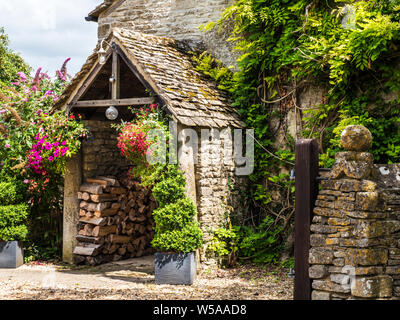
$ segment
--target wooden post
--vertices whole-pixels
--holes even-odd
[[[309,260],[310,238],[310,226],[312,217],[312,213],[317,195],[318,191],[318,184],[317,180],[319,164],[318,151],[318,144],[316,140],[310,139],[301,139],[296,142],[295,153],[295,246],[295,273],[294,296],[295,300],[311,300],[311,281],[309,277]]]
[[[112,74],[114,78],[114,80],[112,84],[112,99],[115,100],[119,98],[120,94],[120,66],[117,52],[114,49],[112,59]]]

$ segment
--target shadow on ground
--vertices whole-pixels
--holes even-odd
[[[148,256],[107,263],[99,266],[78,266],[59,270],[59,272],[71,274],[77,274],[100,275],[112,279],[138,283],[145,283],[154,282],[154,256]]]

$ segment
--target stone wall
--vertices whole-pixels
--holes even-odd
[[[204,246],[201,252],[201,261],[208,266],[216,266],[219,260],[207,250],[207,246],[212,238],[214,230],[222,227],[226,227],[228,214],[233,212],[236,219],[240,219],[242,215],[242,207],[240,203],[240,191],[244,184],[244,177],[236,176],[235,171],[236,167],[232,157],[233,145],[232,134],[231,129],[225,129],[220,131],[216,129],[206,129],[198,132],[199,139],[198,156],[197,163],[195,169],[198,216],[204,233]]]
[[[85,120],[84,122],[91,134],[88,140],[83,141],[82,146],[82,161],[83,177],[84,179],[103,175],[117,175],[117,174],[128,170],[129,164],[125,158],[120,155],[120,151],[117,147],[117,133],[111,126],[112,122],[108,121],[94,120]]]
[[[348,151],[338,153],[329,178],[321,182],[321,189],[317,199],[311,226],[311,247],[309,257],[310,268],[309,273],[312,283],[312,299],[389,299],[400,297],[400,182],[399,169],[397,165],[374,165],[372,155],[366,151],[370,146],[372,137],[368,130],[360,126],[349,126],[343,131],[341,139],[342,146]]]
[[[118,8],[111,12],[105,11],[99,16],[98,23],[98,35],[100,40],[105,37],[112,27],[122,27],[149,34],[153,34],[173,38],[177,40],[183,40],[192,48],[197,48],[201,50],[207,49],[228,66],[232,65],[236,65],[235,59],[236,55],[232,53],[232,44],[226,42],[229,26],[220,35],[217,31],[218,27],[214,28],[214,32],[206,33],[199,30],[199,26],[219,19],[224,9],[234,2],[233,0],[205,0],[201,1],[193,0],[125,0]]]

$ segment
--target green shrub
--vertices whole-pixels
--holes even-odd
[[[156,184],[153,189],[153,195],[155,199],[156,199],[160,206],[164,206],[171,203],[175,202],[185,197],[185,181],[180,179],[172,178],[168,178],[165,180],[163,180]]]
[[[28,234],[28,230],[26,225],[20,225],[16,226],[12,226],[3,228],[0,228],[0,241],[22,241],[26,240]]]
[[[29,210],[28,205],[24,204],[20,204],[16,205],[0,206],[0,241],[12,241],[17,240],[21,241],[25,240],[28,233],[26,222],[28,216]]]
[[[168,204],[153,211],[153,215],[158,231],[161,231],[173,229],[180,229],[184,228],[187,224],[191,222],[196,214],[196,209],[192,201],[187,198],[183,198],[174,203]]]
[[[208,246],[208,250],[213,253],[218,257],[222,258],[222,262],[227,264],[229,266],[235,263],[237,257],[241,260],[248,260],[257,263],[277,263],[282,247],[280,236],[281,228],[279,225],[275,225],[272,217],[266,217],[258,227],[252,228],[245,226],[232,226],[230,229],[224,228],[215,229],[213,238]]]
[[[154,238],[152,242],[153,247],[161,251],[166,252],[183,252],[185,253],[192,252],[201,247],[202,243],[202,239],[203,235],[198,223],[196,221],[192,221],[181,229],[176,229],[168,230],[161,232],[156,228],[156,233]]]
[[[23,200],[23,195],[20,187],[17,182],[0,182],[0,205],[5,205],[5,206],[13,204],[22,202]]]
[[[153,181],[154,184],[152,189],[153,195],[159,205],[157,209],[153,211],[153,214],[156,225],[155,232],[155,236],[152,242],[152,246],[160,251],[167,252],[192,252],[201,247],[203,235],[200,226],[194,219],[196,212],[195,204],[185,195],[185,188],[186,182],[183,174],[176,165],[168,165],[164,166],[158,166],[147,181]],[[157,175],[153,174],[157,171]]]

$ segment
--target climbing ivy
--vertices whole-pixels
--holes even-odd
[[[400,162],[400,96],[400,0],[335,1],[301,0],[239,0],[225,10],[220,20],[202,27],[206,31],[228,25],[233,26],[228,41],[232,41],[240,54],[237,63],[239,71],[232,73],[205,53],[194,59],[198,69],[221,82],[221,88],[229,91],[239,112],[250,128],[254,128],[256,141],[255,172],[251,177],[247,197],[253,201],[252,213],[259,225],[268,214],[276,219],[276,224],[283,224],[282,232],[288,230],[293,212],[293,185],[287,177],[294,161],[294,141],[298,138],[318,138],[320,149],[320,165],[328,167],[333,164],[335,154],[340,150],[339,139],[342,129],[348,124],[362,124],[369,128],[374,138],[372,152],[377,163]],[[283,127],[285,134],[284,144],[277,144],[271,121],[275,118],[282,126],[289,110],[294,110],[303,119],[294,137]],[[305,109],[297,105],[297,98],[302,91],[311,87],[321,88],[324,93],[322,104]]]

